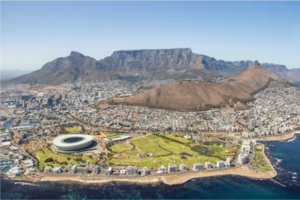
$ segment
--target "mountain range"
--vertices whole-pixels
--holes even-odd
[[[243,71],[253,63],[252,61],[239,61],[231,62],[220,60],[207,56],[193,53],[190,48],[180,48],[178,49],[139,50],[129,50],[115,51],[112,55],[98,61],[95,59],[73,51],[66,57],[61,57],[47,63],[40,69],[28,74],[17,77],[6,82],[7,83],[19,83],[40,84],[59,85],[66,82],[83,81],[87,82],[92,81],[105,81],[119,79],[131,80],[154,79],[173,79],[178,80],[191,79],[199,81],[204,81],[213,82],[233,76]],[[288,69],[283,65],[264,63],[260,65],[265,69],[289,80],[294,81],[300,81],[300,74]]]
[[[122,105],[138,106],[163,109],[182,111],[197,111],[208,110],[212,108],[233,107],[236,109],[246,109],[246,102],[251,101],[255,99],[253,95],[262,90],[271,88],[296,86],[293,83],[262,68],[259,62],[255,61],[245,70],[237,75],[220,81],[215,83],[205,82],[196,82],[182,81],[149,90],[139,94],[124,98],[115,98],[107,102],[113,105],[123,104]]]

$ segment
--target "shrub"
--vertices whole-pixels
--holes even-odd
[[[51,158],[46,158],[44,162],[46,163],[49,162],[53,162],[53,158],[49,157]]]

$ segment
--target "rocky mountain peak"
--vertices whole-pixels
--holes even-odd
[[[249,67],[250,68],[258,69],[262,68],[260,64],[256,59]]]
[[[86,57],[84,55],[80,53],[75,51],[71,51],[70,56],[73,57]]]

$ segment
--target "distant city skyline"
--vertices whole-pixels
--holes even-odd
[[[289,68],[300,68],[300,2],[1,2],[1,70],[38,70],[45,64],[59,57],[64,57],[69,55],[71,51],[76,51],[99,60],[111,55],[113,51],[122,50],[183,48],[191,48],[194,53],[211,56],[219,60],[231,61],[248,60],[257,60],[262,63],[272,63],[285,65]]]

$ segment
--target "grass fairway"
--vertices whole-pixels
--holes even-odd
[[[187,156],[186,156],[185,160],[181,155],[169,155],[171,156],[166,156],[150,158],[151,157],[141,158],[131,158],[127,159],[117,158],[113,158],[108,162],[111,164],[116,165],[127,166],[131,165],[136,166],[142,166],[140,167],[146,166],[150,168],[157,168],[163,165],[166,167],[170,164],[174,164],[181,165],[179,164],[184,163],[187,165],[191,166],[195,163],[203,163],[208,161],[214,163],[216,163],[218,159],[216,158],[209,157],[203,156],[199,156],[199,155],[191,157]]]
[[[135,145],[136,148],[140,150],[144,153],[152,153],[156,156],[170,155],[171,153],[159,147],[152,139],[158,136],[147,136],[142,138],[131,140],[130,142]]]
[[[117,145],[113,145],[111,148],[111,150],[114,152],[118,152],[116,153],[126,151],[131,149],[134,147],[132,145],[124,144],[115,144]]]
[[[88,162],[88,163],[93,164],[95,163],[96,159],[88,156],[79,156],[81,155],[75,156],[74,155],[62,154],[58,155],[51,150],[50,146],[46,147],[44,147],[44,148],[36,152],[35,155],[38,158],[39,162],[39,168],[42,172],[44,169],[44,167],[48,165],[48,166],[51,165],[54,167],[59,166],[65,167],[68,163],[73,163],[71,164],[79,166]],[[45,163],[45,159],[48,159],[46,158],[51,158],[55,161]]]
[[[71,134],[76,133],[77,133],[81,132],[80,128],[79,128],[75,126],[73,127],[65,127],[65,130],[69,133],[73,133]]]
[[[198,151],[202,152],[203,154],[219,158],[219,159],[224,160],[228,157],[234,159],[235,156],[237,151],[237,147],[226,147],[225,144],[219,143],[214,143],[206,142],[208,143],[203,142],[205,143],[200,143],[199,145],[195,145],[194,148]]]
[[[268,162],[263,154],[262,150],[257,148],[257,147],[256,145],[255,151],[255,155],[253,161],[252,160],[251,165],[257,169],[258,170],[262,172],[272,171],[272,169]]]
[[[188,140],[183,142],[189,142],[182,145],[183,141],[175,140],[180,138],[175,137],[175,138],[169,136],[165,137],[154,135],[150,135],[148,136],[132,140],[130,142],[135,145],[135,149],[131,151],[122,154],[120,158],[112,157],[108,162],[113,165],[126,166],[132,165],[137,166],[146,166],[150,168],[157,168],[161,166],[161,165],[168,166],[168,164],[178,164],[184,163],[191,166],[195,163],[202,163],[209,162],[216,163],[220,158],[210,156],[200,155],[196,151],[191,150],[191,146],[194,146],[193,141]],[[157,157],[152,157],[138,158],[134,157],[139,153],[152,153]]]
[[[182,137],[177,136],[177,137],[173,135],[169,134],[167,134],[163,135],[163,136],[177,141],[182,143],[187,144],[194,143],[194,141],[193,140],[189,140]]]

